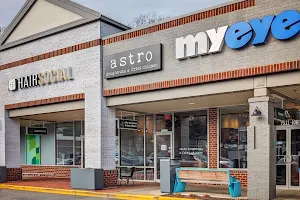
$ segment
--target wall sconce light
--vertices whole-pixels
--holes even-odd
[[[257,108],[259,107],[256,107],[251,116],[252,116],[260,117],[261,115],[261,111]]]

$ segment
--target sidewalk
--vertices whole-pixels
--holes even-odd
[[[186,200],[189,198],[177,198],[171,197],[167,194],[160,193],[160,187],[159,183],[145,182],[135,182],[135,185],[131,185],[133,184],[118,186],[117,188],[112,188],[100,190],[93,191],[85,190],[75,190],[71,189],[70,183],[70,179],[46,179],[44,180],[30,180],[14,182],[11,182],[0,184],[0,188],[7,189],[29,191],[49,193],[56,194],[63,194],[81,196],[100,197],[110,199],[108,198],[135,200],[135,199],[156,200]],[[218,199],[222,200],[229,199],[233,199],[230,198],[227,186],[215,186],[193,185],[187,185],[186,192],[180,193],[186,197],[195,195],[202,196],[207,196],[203,199]],[[300,190],[282,190],[277,189],[277,200],[287,199],[294,200],[300,200]],[[246,188],[243,188],[241,197],[235,199],[247,199],[246,195],[247,193]],[[175,195],[178,197],[180,195]]]
[[[93,191],[85,190],[75,190],[71,189],[70,183],[70,179],[45,179],[43,180],[28,180],[15,182],[11,182],[0,184],[0,188],[29,191],[41,192],[57,194],[64,194],[82,196],[89,196],[106,198],[123,199],[127,199],[131,200],[136,199],[144,199],[167,200],[171,199],[174,200],[178,200],[182,199],[186,200],[190,198],[177,198],[171,197],[167,194],[160,193],[160,187],[159,183],[145,182],[135,182],[135,186],[131,184],[119,186],[116,188],[111,188],[100,190]],[[209,195],[213,199],[231,199],[229,195],[228,188],[225,186],[210,186],[188,185],[187,188],[188,192],[180,193],[187,197],[191,194],[195,194],[201,196],[205,196]],[[237,199],[247,199],[244,195],[243,197]],[[204,192],[199,192],[201,190]],[[244,190],[244,194],[246,194]]]

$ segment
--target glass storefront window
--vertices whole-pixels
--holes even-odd
[[[59,165],[81,165],[82,163],[82,154],[83,132],[82,134],[83,127],[81,127],[83,123],[83,122],[78,121],[80,122],[68,122],[56,123],[56,164]]]
[[[123,166],[144,166],[144,116],[138,116],[134,119],[138,121],[138,129],[136,130],[124,129],[120,129],[120,165]]]
[[[208,163],[207,154],[207,111],[205,110],[203,111],[192,112],[180,113],[175,113],[175,133],[174,131],[175,138],[174,143],[175,147],[174,152],[175,150],[175,158],[181,159],[181,167],[194,167],[207,168]]]
[[[156,117],[156,132],[172,131],[172,114],[157,114]]]
[[[220,134],[219,139],[220,137],[219,166],[221,168],[247,168],[247,127],[249,123],[249,114],[244,107],[239,107],[241,108],[222,109],[220,118],[221,124]]]
[[[146,116],[146,131],[145,136],[146,158],[146,166],[154,166],[154,122],[153,115],[149,115],[151,116]]]

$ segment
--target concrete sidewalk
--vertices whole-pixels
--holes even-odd
[[[25,181],[11,182],[0,184],[0,188],[5,189],[19,190],[28,191],[49,193],[56,194],[62,194],[79,196],[98,197],[110,199],[110,198],[119,199],[148,199],[162,200],[175,199],[184,199],[171,197],[167,194],[161,193],[159,183],[145,182],[135,182],[135,185],[131,185],[133,184],[118,186],[117,188],[112,188],[101,190],[92,191],[84,190],[75,190],[71,189],[70,184],[70,180],[66,179],[52,179],[48,180],[31,180]],[[208,196],[218,199],[232,199],[229,195],[228,186],[215,186],[193,185],[187,185],[186,191],[180,194],[188,197],[189,195]],[[282,200],[282,199],[299,200],[300,198],[300,190],[287,190],[277,189],[277,198],[275,199]],[[246,188],[242,188],[242,196],[235,199],[246,199],[247,192]],[[186,200],[188,198],[183,198]]]

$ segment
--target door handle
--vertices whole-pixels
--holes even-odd
[[[284,163],[288,163],[286,161],[286,156],[284,156]]]

